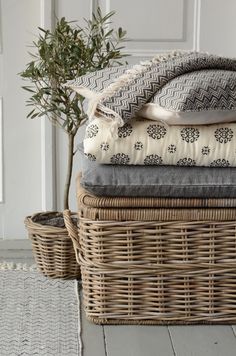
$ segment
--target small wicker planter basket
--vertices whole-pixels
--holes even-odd
[[[75,243],[81,268],[84,305],[87,319],[99,324],[183,324],[206,323],[234,323],[236,319],[236,199],[186,199],[130,198],[97,198],[78,187],[78,200],[80,216],[79,240]]]
[[[40,271],[46,276],[52,278],[63,278],[67,279],[80,277],[80,269],[77,262],[72,240],[69,235],[77,235],[77,228],[75,225],[75,216],[72,221],[69,210],[64,212],[65,213],[47,212],[39,213],[29,216],[25,220],[25,224],[28,230],[29,236],[32,242],[33,254],[37,265]],[[61,227],[57,227],[44,224],[44,221],[50,219],[59,219],[63,222]],[[69,232],[66,226],[69,218],[70,223]],[[65,219],[65,225],[63,224]]]

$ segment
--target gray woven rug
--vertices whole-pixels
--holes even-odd
[[[34,269],[28,269],[23,266],[17,266],[6,264],[0,264],[0,356],[31,356],[35,355],[40,356],[77,356],[81,355],[80,329],[80,309],[77,288],[77,284],[75,280],[66,281],[59,279],[55,280],[48,279],[41,275]]]

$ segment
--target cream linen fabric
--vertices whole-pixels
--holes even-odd
[[[168,126],[159,122],[138,118],[133,120],[117,130],[118,131],[111,135],[109,122],[96,118],[87,127],[84,142],[84,150],[85,154],[89,160],[105,164],[148,165],[167,165],[190,166],[202,166],[221,167],[236,166],[236,124],[226,124],[195,126]]]
[[[154,103],[149,103],[144,105],[138,114],[141,117],[157,121],[162,121],[169,125],[202,125],[222,123],[236,122],[236,110],[207,110],[203,111],[181,112],[170,111],[159,105]]]

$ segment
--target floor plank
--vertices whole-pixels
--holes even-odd
[[[232,328],[235,336],[236,338],[236,325],[232,325]]]
[[[236,356],[236,339],[232,329],[230,325],[224,326],[206,326],[173,326],[169,327],[171,337],[176,356]]]
[[[107,352],[107,356],[158,356],[156,355],[165,356],[174,356],[170,338],[169,333],[167,327],[161,326],[104,326],[105,334],[105,339]]]
[[[33,257],[32,250],[28,249],[9,249],[1,248],[1,243],[0,246],[0,261],[12,261],[16,263],[20,261],[21,263],[24,259],[25,261],[25,263],[31,262],[33,261]]]
[[[20,251],[18,250],[32,251],[32,244],[30,240],[31,239],[1,239],[0,237],[0,251],[16,250]]]
[[[81,336],[83,348],[83,352],[82,355],[85,356],[106,356],[105,349],[103,330],[103,326],[96,325],[91,323],[86,320],[85,314],[82,310],[82,321],[81,325],[82,331]],[[82,296],[81,298],[81,305],[82,303]]]

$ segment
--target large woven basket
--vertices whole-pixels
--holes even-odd
[[[77,262],[72,239],[68,236],[74,233],[77,235],[76,218],[72,216],[73,220],[70,218],[70,228],[73,232],[67,230],[64,221],[70,216],[70,212],[65,210],[64,217],[62,213],[52,212],[47,212],[39,213],[29,216],[25,220],[25,224],[28,230],[29,236],[32,242],[33,255],[39,270],[46,276],[52,278],[63,278],[67,279],[80,277],[80,269]],[[50,219],[58,219],[62,221],[62,227],[58,227],[47,225],[44,223]]]
[[[76,248],[81,267],[84,305],[87,318],[95,323],[106,324],[180,324],[209,323],[231,323],[236,322],[236,199],[195,199],[115,198],[95,197],[78,187],[78,199],[80,219],[79,238]]]

